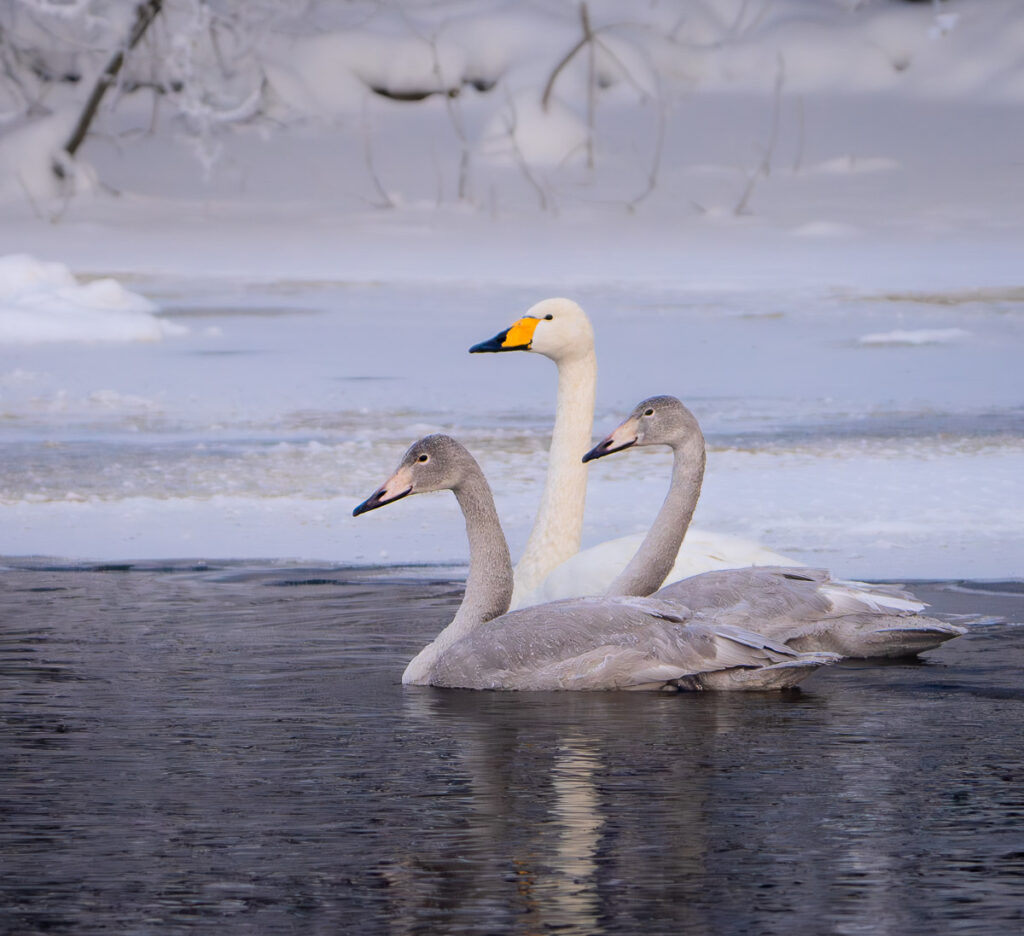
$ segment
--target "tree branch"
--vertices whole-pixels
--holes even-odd
[[[583,30],[583,36],[554,68],[545,86],[541,100],[542,110],[547,110],[553,87],[559,75],[579,51],[594,40],[594,33],[591,27],[588,9],[586,3],[582,3],[580,9],[581,22]]]
[[[74,157],[85,138],[104,96],[117,79],[128,52],[134,49],[152,22],[161,11],[163,0],[146,0],[136,6],[135,19],[126,44],[114,54],[97,80],[78,120],[75,127],[63,148],[68,157]],[[52,165],[53,173],[60,179],[66,178],[66,172],[61,162],[55,160]]]

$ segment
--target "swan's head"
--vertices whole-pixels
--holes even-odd
[[[583,456],[584,463],[634,446],[666,444],[675,447],[691,439],[702,439],[700,428],[693,414],[675,397],[662,395],[649,398],[638,404],[626,420]]]
[[[590,322],[580,306],[571,300],[563,298],[552,298],[541,301],[529,309],[527,314],[491,339],[472,346],[469,353],[525,350],[542,354],[556,361],[568,359],[590,353],[593,349],[593,334]]]
[[[353,510],[353,517],[401,499],[408,495],[457,488],[464,478],[469,466],[477,467],[474,459],[462,445],[447,435],[433,434],[420,439],[407,450],[394,474],[368,498]]]

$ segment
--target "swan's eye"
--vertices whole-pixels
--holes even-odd
[[[544,318],[549,321],[554,319],[552,314],[546,314]]]
[[[429,461],[429,457],[426,453],[419,455],[417,461],[423,463]]]
[[[654,415],[654,410],[653,408],[650,408],[646,409],[643,415],[646,416],[650,416]]]

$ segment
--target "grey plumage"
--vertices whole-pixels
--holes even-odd
[[[964,628],[919,614],[926,606],[901,588],[832,579],[827,571],[802,568],[758,567],[712,571],[678,581],[655,591],[669,572],[699,498],[705,459],[705,442],[693,414],[675,397],[660,396],[641,401],[625,421],[583,457],[585,461],[636,446],[664,444],[674,449],[673,473],[668,495],[649,532],[625,572],[611,585],[610,594],[649,595],[693,609],[719,622],[745,627],[804,651],[826,651],[852,657],[895,657],[919,654],[965,632]]]
[[[710,622],[678,605],[649,599],[590,598],[565,600],[512,612],[479,627],[440,655],[434,669],[433,685],[483,689],[553,690],[686,688],[697,689],[739,687],[745,679],[752,684],[792,685],[818,665],[834,661],[828,654],[803,655],[777,642],[738,627]],[[748,671],[740,678],[719,675],[733,669]],[[782,672],[764,672],[782,663]]]
[[[424,437],[408,449],[394,475],[353,511],[356,516],[411,494],[446,489],[454,491],[465,518],[470,545],[470,568],[464,599],[453,621],[407,666],[402,682],[477,689],[773,689],[794,685],[819,666],[839,659],[828,653],[803,654],[763,636],[695,614],[679,603],[628,597],[572,599],[506,613],[512,593],[512,565],[489,488],[476,461],[458,442],[442,434]]]

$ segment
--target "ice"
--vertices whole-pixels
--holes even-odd
[[[106,278],[82,284],[78,282],[65,264],[44,262],[24,254],[0,255],[0,344],[31,344],[47,342],[123,342],[158,341],[169,335],[181,335],[185,330],[182,326],[160,320],[153,314],[157,309],[156,305],[142,296],[127,290],[114,279]]]
[[[881,333],[873,333],[861,336],[858,340],[858,344],[872,346],[895,345],[914,345],[945,344],[957,342],[970,336],[970,332],[961,328],[946,328],[942,329],[897,330]]]
[[[508,325],[536,295],[555,291],[555,284],[512,287],[254,283],[192,280],[170,306],[176,322],[216,324],[219,335],[197,326],[170,342],[118,346],[37,345],[19,349],[17,365],[0,370],[0,401],[6,441],[0,498],[0,554],[41,554],[104,559],[178,556],[288,558],[371,564],[387,549],[390,563],[464,561],[464,530],[453,498],[440,494],[412,499],[354,520],[349,512],[391,473],[408,444],[428,432],[447,431],[467,444],[489,475],[513,550],[521,549],[531,525],[545,469],[556,377],[551,363],[533,355],[470,356],[467,347]],[[882,578],[1016,574],[1022,547],[1019,479],[1024,473],[1016,361],[1023,322],[1007,305],[912,303],[823,292],[642,289],[635,285],[617,290],[602,285],[576,292],[594,321],[601,371],[595,435],[602,435],[648,392],[675,392],[695,410],[709,438],[708,473],[695,524],[761,542],[839,575]],[[661,502],[669,476],[669,455],[635,452],[603,460],[591,468],[585,543],[643,530]],[[894,319],[923,330],[969,323],[973,341],[928,347],[898,344],[876,351],[857,345],[866,323],[888,332]],[[137,277],[132,284],[149,295],[166,295],[178,279]]]

